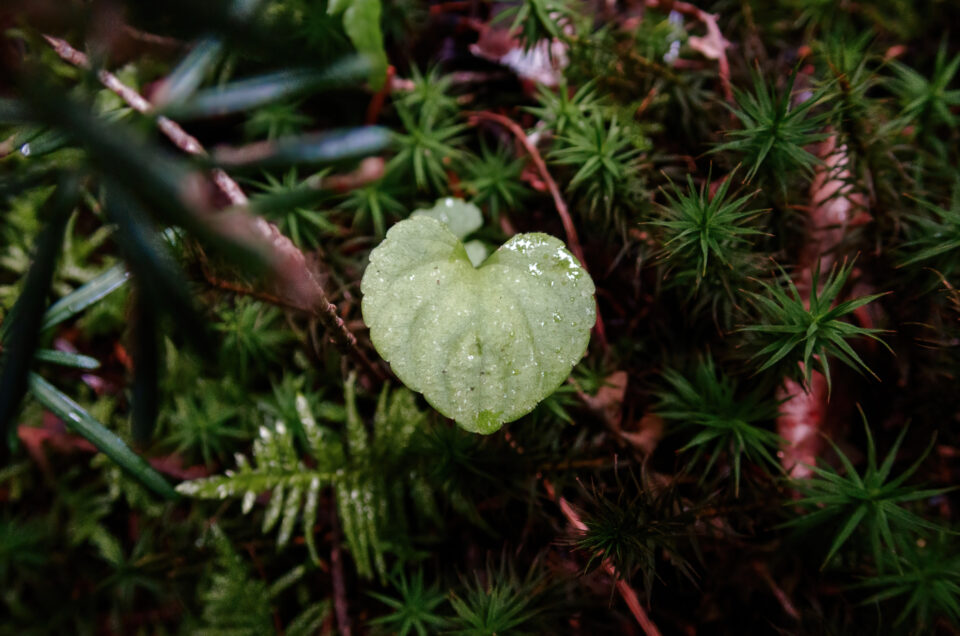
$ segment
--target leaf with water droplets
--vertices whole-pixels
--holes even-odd
[[[527,413],[558,388],[584,354],[596,318],[593,281],[560,240],[539,232],[514,236],[476,268],[471,262],[462,243],[443,223],[424,215],[394,224],[382,244],[373,251],[362,281],[362,311],[376,348],[408,387],[421,393],[438,410],[471,432],[490,433]]]
[[[482,214],[479,208],[475,205],[453,197],[447,197],[436,201],[434,207],[415,210],[410,217],[428,216],[445,224],[448,228],[458,239],[463,240],[466,236],[480,228],[483,223]]]

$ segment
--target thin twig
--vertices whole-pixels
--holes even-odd
[[[604,559],[602,563],[604,569],[616,582],[616,588],[644,633],[648,636],[661,636],[660,631],[650,618],[644,609],[635,591],[626,579],[620,576],[612,562],[608,559]],[[563,496],[558,496],[551,482],[547,478],[542,478],[543,486],[551,500],[555,502],[569,522],[578,532],[583,533],[587,532],[587,527],[569,502]]]
[[[378,119],[386,98],[391,93],[393,86],[393,80],[397,71],[393,65],[387,66],[386,78],[383,87],[374,94],[368,106],[365,122],[369,125],[375,124]]]
[[[484,120],[496,123],[504,127],[515,136],[531,159],[541,178],[547,186],[561,220],[567,240],[571,250],[583,267],[587,270],[587,265],[577,232],[566,204],[555,181],[550,174],[544,161],[536,147],[517,123],[505,116],[487,111],[467,111],[466,114],[471,125],[475,125],[480,121]],[[596,331],[603,347],[607,349],[607,341],[603,321],[598,308],[597,313]]]
[[[586,268],[584,256],[577,232],[565,202],[556,183],[550,174],[539,152],[529,139],[524,131],[517,123],[505,116],[487,111],[470,111],[466,114],[471,125],[475,125],[479,120],[487,120],[498,124],[506,128],[516,137],[532,160],[543,181],[547,186],[563,225],[567,240],[574,254]]]
[[[116,76],[102,68],[95,73],[102,84],[121,98],[129,106],[140,113],[150,114],[153,105],[136,91],[123,83]],[[206,155],[206,151],[198,140],[183,129],[179,124],[164,116],[157,116],[157,125],[176,147],[189,154],[202,156]],[[89,59],[85,54],[75,49],[65,40],[44,34],[45,39],[63,60],[75,66],[90,70],[92,69]],[[221,169],[213,169],[213,180],[233,205],[246,205],[248,201],[246,196],[235,181]]]
[[[754,569],[767,584],[778,601],[786,614],[795,620],[800,620],[800,614],[788,596],[773,578],[766,564],[760,561],[753,562]]]
[[[207,283],[216,288],[236,295],[247,296],[280,307],[291,310],[304,312],[304,308],[287,301],[281,297],[247,287],[241,284],[231,281],[220,279],[213,273],[207,265],[202,263],[200,268]]]
[[[332,531],[330,564],[331,568],[331,578],[333,589],[335,615],[341,636],[351,636],[351,628],[347,603],[345,582],[340,543],[341,535],[338,517],[335,508],[331,512]]]
[[[346,327],[335,306],[328,299],[322,287],[313,275],[302,252],[272,224],[261,218],[247,215],[218,216],[207,218],[226,235],[232,235],[239,240],[257,239],[270,248],[276,271],[285,277],[287,298],[274,297],[268,294],[259,295],[262,299],[270,298],[271,302],[310,313],[326,328],[341,353],[349,355],[379,378],[384,379],[384,372],[371,363],[359,348],[355,337]],[[152,104],[108,71],[102,69],[97,71],[97,76],[103,85],[123,99],[129,106],[143,114],[151,114]],[[157,116],[157,125],[176,147],[191,155],[207,155],[206,150],[196,138],[188,134],[179,124],[164,116]],[[328,183],[339,188],[361,185],[382,174],[382,161],[362,164],[355,175],[345,175],[337,182],[330,176]],[[69,63],[88,70],[92,69],[89,58],[62,39],[44,35],[46,40],[60,57]],[[214,169],[213,180],[234,206],[246,207],[249,201],[239,186],[224,170]],[[237,286],[230,291],[255,295],[251,290]],[[291,271],[297,272],[297,276],[290,276]]]

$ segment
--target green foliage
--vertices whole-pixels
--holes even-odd
[[[276,633],[273,609],[274,602],[278,595],[303,576],[305,570],[301,565],[268,587],[265,581],[253,578],[247,565],[235,551],[221,528],[214,524],[210,529],[210,541],[216,554],[215,567],[208,578],[202,583],[199,596],[203,605],[201,623],[193,632],[205,636],[257,636]],[[332,604],[325,599],[319,602],[307,604],[287,626],[283,633],[293,636],[306,636],[317,632],[330,612]]]
[[[909,217],[908,238],[901,247],[902,258],[899,265],[905,267],[923,266],[933,269],[946,279],[955,279],[960,263],[956,253],[960,246],[960,181],[954,187],[949,207],[942,207],[923,200],[917,202],[927,214],[914,214]]]
[[[960,239],[958,112],[957,3],[722,0],[693,7],[665,2],[584,4],[562,0],[522,0],[509,6],[414,0],[255,0],[71,3],[50,7],[20,0],[0,37],[4,95],[0,102],[0,418],[8,423],[0,456],[0,634],[95,633],[317,634],[346,629],[379,633],[630,633],[637,614],[630,588],[658,632],[851,633],[949,631],[960,619],[957,576],[955,483]],[[531,162],[531,145],[548,164],[580,239],[597,298],[545,291],[527,283],[561,284],[529,250],[508,269],[488,248],[570,230]],[[448,197],[468,200],[461,228],[443,205],[426,213],[451,226],[450,254],[383,285],[385,314],[367,331],[362,307],[383,238],[411,263],[438,246],[428,219],[402,220]],[[474,435],[427,406],[423,397],[388,381],[389,365],[411,383],[428,381],[471,406],[485,385],[494,408],[516,407],[518,420],[496,434]],[[885,424],[845,438],[842,453],[816,445],[860,401]],[[525,150],[495,118],[465,116],[464,109],[507,117],[530,135]],[[531,398],[523,403],[500,390],[522,371]],[[891,355],[853,341],[881,336],[873,327],[889,327]],[[468,273],[445,288],[429,275],[441,264]],[[130,106],[107,72],[147,100],[144,113]],[[391,328],[408,361],[375,351]],[[883,383],[825,366],[838,360],[862,372],[869,365]],[[817,265],[860,252],[861,258],[821,276]],[[588,304],[603,318],[588,349]],[[290,308],[302,290],[319,301],[305,312]],[[806,378],[808,394],[786,397],[794,387],[784,377]],[[768,277],[775,258],[796,283]],[[330,303],[302,275],[302,255]],[[813,368],[833,371],[827,396]],[[576,509],[587,531],[569,527]],[[922,450],[934,430],[936,453]],[[373,117],[384,127],[355,128]],[[775,478],[789,467],[797,482]]]
[[[324,236],[336,233],[337,227],[328,218],[326,213],[307,207],[297,206],[283,210],[279,217],[271,219],[284,234],[290,237],[297,246],[307,248],[317,248]],[[297,191],[301,185],[296,168],[291,168],[284,173],[280,179],[269,173],[264,173],[264,182],[258,185],[265,194],[279,195]],[[309,178],[315,180],[321,178],[325,174],[322,172]],[[264,215],[269,217],[273,215]]]
[[[904,123],[914,123],[920,126],[923,134],[930,134],[938,126],[956,128],[957,120],[950,109],[960,105],[960,89],[950,90],[950,86],[960,66],[960,53],[948,60],[948,49],[946,39],[939,49],[929,78],[897,60],[890,62],[895,75],[888,83],[889,87],[897,96],[901,104]]]
[[[374,230],[375,237],[384,237],[387,218],[401,218],[406,212],[406,207],[397,198],[401,193],[402,188],[395,177],[398,171],[394,171],[381,179],[350,191],[339,207],[354,213],[353,227],[362,227],[365,220],[369,218]]]
[[[274,139],[299,134],[312,123],[311,118],[299,112],[298,105],[294,104],[277,103],[264,106],[253,111],[249,118],[244,124],[244,132],[247,137],[253,139],[265,138]]]
[[[372,67],[369,78],[370,85],[375,90],[379,90],[384,84],[388,64],[380,21],[382,8],[380,0],[330,0],[327,4],[327,12],[332,15],[342,14],[344,31],[357,51],[369,57]]]
[[[0,580],[6,588],[11,585],[15,574],[29,574],[30,570],[43,565],[48,559],[44,544],[46,537],[45,528],[38,522],[24,522],[13,519],[2,519],[0,523]]]
[[[744,457],[757,465],[775,467],[779,466],[774,456],[781,440],[776,434],[761,427],[763,423],[774,420],[779,415],[777,403],[765,397],[762,387],[758,387],[747,393],[738,390],[738,383],[716,367],[712,357],[708,356],[699,362],[691,376],[687,377],[673,369],[665,369],[662,376],[669,386],[657,393],[658,401],[655,412],[666,421],[676,425],[678,431],[689,431],[689,440],[679,451],[695,451],[686,466],[690,472],[702,457],[708,458],[701,476],[701,482],[705,479],[720,457],[725,454],[732,465],[735,497],[740,493],[741,467]]]
[[[584,119],[582,125],[569,127],[567,133],[559,138],[560,147],[551,153],[550,158],[555,164],[577,166],[576,172],[567,184],[568,191],[575,193],[586,201],[588,214],[592,216],[601,211],[608,222],[620,197],[624,192],[626,182],[631,178],[634,168],[630,163],[639,153],[625,127],[616,117],[606,120],[598,113],[594,113],[590,118]]]
[[[161,418],[169,429],[164,441],[173,451],[191,459],[196,459],[208,465],[225,458],[240,442],[249,440],[251,436],[243,422],[235,405],[242,392],[236,386],[207,379],[198,379],[194,385],[198,392],[173,395],[173,408],[169,414]]]
[[[423,216],[432,218],[443,223],[452,234],[461,240],[482,226],[483,222],[481,211],[474,205],[452,197],[447,197],[436,202],[433,207],[419,209],[411,213],[411,218]]]
[[[921,630],[933,627],[937,615],[947,617],[953,625],[960,624],[960,555],[957,551],[954,536],[945,532],[940,532],[931,540],[919,538],[914,541],[905,541],[900,544],[895,558],[888,555],[883,556],[887,560],[895,560],[894,566],[887,568],[898,570],[895,574],[881,574],[867,578],[856,587],[878,590],[863,603],[890,603],[892,599],[906,597],[902,609],[894,622],[894,628],[903,625],[906,619],[912,616],[914,625]]]
[[[261,370],[277,360],[280,347],[293,340],[293,335],[287,330],[282,328],[282,313],[279,308],[267,305],[249,298],[239,298],[234,308],[220,310],[219,316],[220,321],[215,324],[215,329],[223,334],[221,349],[221,360],[225,367],[237,369],[238,377],[242,383],[247,381],[255,370]]]
[[[317,424],[307,400],[302,394],[297,396],[296,410],[311,465],[300,458],[290,426],[278,420],[272,426],[263,426],[254,444],[252,462],[238,454],[236,472],[182,483],[177,488],[181,494],[207,499],[243,498],[243,512],[250,513],[259,493],[270,491],[270,501],[264,514],[262,530],[265,534],[278,526],[277,549],[287,546],[299,517],[309,553],[318,562],[314,533],[321,489],[333,485],[337,493],[337,506],[345,537],[361,577],[371,577],[375,568],[382,578],[386,571],[384,552],[389,544],[388,523],[402,521],[405,488],[424,490],[423,478],[415,472],[398,481],[388,469],[402,460],[413,433],[426,417],[415,407],[412,394],[401,389],[388,396],[386,386],[379,399],[372,438],[367,433],[356,410],[352,377],[345,386],[347,409],[346,428],[343,438],[331,429]],[[421,498],[419,505],[429,505]]]
[[[799,377],[809,386],[813,370],[814,354],[827,381],[828,387],[833,387],[827,357],[834,357],[853,369],[872,373],[847,341],[852,338],[865,337],[882,343],[877,334],[882,330],[857,326],[841,319],[883,295],[875,294],[861,297],[834,304],[848,278],[853,267],[853,261],[833,268],[821,287],[819,265],[814,269],[810,286],[809,307],[804,301],[796,286],[784,271],[783,276],[786,286],[776,283],[763,283],[763,293],[747,292],[762,315],[763,323],[742,327],[741,331],[756,333],[762,336],[766,344],[753,355],[754,359],[764,359],[757,372],[761,372],[778,364],[785,364],[790,376]],[[802,369],[797,365],[802,362]]]
[[[828,111],[816,112],[816,108],[822,104],[822,95],[816,93],[795,106],[793,90],[796,74],[792,74],[785,88],[779,92],[771,88],[759,73],[753,73],[753,92],[736,91],[737,108],[731,109],[743,128],[725,133],[734,139],[714,147],[713,152],[731,152],[741,157],[747,168],[747,179],[751,180],[763,169],[762,176],[767,180],[773,180],[785,193],[789,176],[800,172],[809,174],[820,161],[805,147],[827,138],[828,134],[820,131],[828,115]]]
[[[496,20],[503,20],[512,19],[509,31],[520,33],[520,38],[525,48],[533,47],[542,40],[562,39],[566,37],[564,28],[575,24],[578,15],[576,6],[569,0],[522,0],[521,2],[500,12]]]
[[[397,105],[397,111],[406,132],[395,136],[399,151],[389,162],[388,169],[398,171],[401,175],[413,177],[418,189],[439,192],[445,191],[449,178],[447,171],[451,163],[458,161],[462,158],[463,152],[455,146],[461,142],[461,134],[465,129],[465,125],[457,123],[449,117],[441,117],[434,119],[427,111],[419,110],[416,115],[403,105]]]
[[[574,91],[565,82],[561,82],[558,88],[554,89],[541,85],[537,89],[538,106],[525,109],[538,118],[543,125],[549,128],[554,135],[561,136],[566,134],[572,129],[583,125],[593,114],[601,111],[606,105],[598,93],[595,82],[591,81],[584,84]]]
[[[875,107],[869,96],[871,90],[880,85],[881,81],[873,65],[874,60],[869,47],[873,36],[868,32],[855,37],[840,29],[827,34],[820,46],[822,59],[827,68],[829,78],[822,83],[823,102],[832,107],[832,117],[838,126],[845,127],[869,124],[870,110]]]
[[[263,532],[270,532],[283,517],[277,540],[278,548],[288,544],[302,507],[303,532],[312,557],[317,560],[313,531],[321,488],[333,481],[335,473],[346,465],[343,450],[335,433],[323,427],[318,427],[309,413],[307,404],[303,398],[299,405],[302,419],[301,425],[307,441],[309,454],[317,462],[317,468],[311,470],[298,458],[293,436],[288,427],[279,421],[272,427],[262,427],[254,443],[252,463],[241,455],[237,455],[237,471],[224,475],[181,483],[177,488],[180,493],[199,498],[218,499],[243,496],[243,511],[247,513],[251,511],[258,495],[262,492],[271,491],[270,503],[264,516]]]
[[[463,188],[472,195],[472,202],[487,209],[494,222],[499,218],[500,211],[515,210],[526,197],[527,190],[520,181],[520,177],[526,164],[525,158],[515,158],[507,148],[499,146],[493,151],[483,142],[480,155],[467,161],[465,167],[465,177],[462,183]]]
[[[36,400],[65,422],[69,422],[69,427],[86,439],[157,494],[166,498],[175,498],[175,494],[168,482],[141,457],[132,451],[123,439],[107,428],[73,400],[38,375],[31,373],[29,377],[30,392]]]
[[[437,220],[419,217],[396,224],[373,254],[362,281],[364,321],[371,327],[371,340],[405,385],[423,394],[433,406],[468,430],[488,434],[530,411],[565,380],[572,368],[583,356],[595,318],[592,280],[558,239],[542,234],[516,235],[479,267],[473,266],[460,240]]]
[[[691,269],[698,273],[696,284],[700,283],[712,258],[728,268],[733,268],[733,262],[740,259],[730,256],[750,245],[750,238],[761,233],[745,224],[759,213],[753,210],[742,210],[752,195],[747,195],[727,201],[727,194],[734,175],[727,176],[711,197],[707,192],[708,178],[698,190],[689,174],[687,180],[688,188],[684,192],[674,185],[673,193],[663,192],[669,204],[662,206],[663,218],[650,223],[663,229],[662,242],[665,260],[678,263],[677,268]]]
[[[449,622],[449,633],[467,636],[492,636],[496,634],[517,634],[532,633],[531,628],[543,629],[543,618],[545,593],[543,577],[533,566],[524,578],[519,577],[505,556],[495,570],[488,562],[483,578],[479,573],[463,581],[463,591],[450,595],[450,603],[455,613]]]
[[[823,569],[857,531],[866,536],[876,567],[880,569],[890,562],[898,563],[896,556],[898,545],[895,537],[916,533],[924,529],[938,531],[941,527],[906,508],[904,504],[925,499],[945,492],[949,489],[920,489],[906,486],[905,482],[915,473],[933,447],[933,440],[922,455],[896,478],[890,476],[901,444],[908,429],[904,426],[881,465],[877,465],[876,449],[870,428],[864,415],[863,422],[867,440],[867,465],[862,475],[857,471],[848,457],[831,440],[831,445],[846,473],[842,475],[830,466],[811,466],[814,476],[807,480],[798,481],[793,484],[805,497],[787,505],[797,505],[810,511],[786,523],[807,533],[824,526],[836,528],[836,532],[821,567]],[[885,552],[894,558],[885,557]]]
[[[411,79],[412,85],[411,89],[396,100],[397,105],[409,113],[418,112],[425,122],[433,122],[447,118],[457,113],[459,109],[456,98],[449,94],[452,84],[452,78],[447,75],[443,75],[438,67],[432,67],[424,74],[415,66],[411,66]]]
[[[398,598],[370,591],[370,596],[388,606],[392,611],[369,621],[369,624],[399,636],[414,634],[425,636],[431,633],[435,633],[447,625],[447,619],[438,612],[438,607],[446,603],[446,597],[435,584],[427,586],[424,581],[423,569],[418,569],[409,578],[402,572],[391,579],[391,585],[396,590]]]
[[[715,313],[719,304],[733,305],[736,290],[757,267],[757,258],[751,249],[755,237],[763,233],[751,225],[751,221],[760,213],[755,210],[743,210],[752,195],[745,195],[738,198],[728,197],[728,191],[735,175],[731,174],[721,183],[712,197],[708,193],[709,175],[698,190],[688,174],[686,191],[674,185],[671,192],[663,191],[668,203],[661,206],[661,216],[649,223],[656,228],[661,247],[658,257],[666,270],[667,286],[684,290],[688,300],[696,295],[706,299],[713,307]]]
[[[211,526],[212,541],[217,557],[216,561],[217,567],[200,593],[203,609],[202,617],[205,627],[200,628],[199,633],[211,636],[219,636],[227,634],[248,635],[274,633],[270,600],[265,582],[252,578],[248,567],[233,550],[223,532],[216,526]]]
[[[692,582],[695,582],[695,573],[691,565],[679,551],[681,541],[688,543],[696,550],[695,538],[690,529],[694,516],[689,509],[685,510],[674,489],[654,486],[645,473],[640,483],[631,472],[631,483],[623,484],[617,472],[615,494],[612,496],[594,487],[590,493],[584,519],[586,530],[576,541],[577,545],[591,555],[586,569],[599,566],[608,558],[621,577],[631,578],[639,570],[642,575],[647,598],[651,597],[658,567],[664,560],[664,555],[669,554],[670,562],[677,572]]]

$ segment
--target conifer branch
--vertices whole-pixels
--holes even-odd
[[[281,293],[277,295],[283,306],[294,307],[315,317],[326,329],[340,352],[353,358],[360,366],[380,379],[385,379],[385,373],[373,364],[359,348],[356,338],[339,315],[337,307],[330,301],[309,267],[304,254],[272,224],[261,218],[247,215],[232,214],[210,218],[225,235],[232,235],[241,240],[255,239],[270,249],[270,260],[283,282]],[[135,110],[149,115],[154,107],[142,95],[122,82],[112,73],[101,68],[96,74],[102,84]],[[157,117],[157,125],[176,147],[189,154],[203,156],[207,154],[202,144],[174,121],[161,115]],[[81,68],[92,70],[89,58],[62,39],[44,34],[45,40],[64,61]],[[212,171],[214,182],[234,206],[247,207],[248,199],[237,183],[222,169],[217,168]],[[348,175],[339,178],[329,177],[328,183],[338,189],[349,189],[375,179],[382,171],[382,159],[378,170],[370,163],[362,164],[353,179]],[[258,296],[263,300],[274,297],[268,294]],[[231,291],[241,292],[241,288],[232,286]],[[251,290],[247,293],[258,295]]]
[[[149,114],[153,107],[147,100],[136,91],[123,83],[116,76],[105,69],[96,72],[98,78],[103,85],[118,96],[133,109],[143,114]],[[157,125],[176,147],[188,154],[202,156],[206,155],[206,151],[197,139],[185,131],[179,124],[164,116],[157,116]],[[83,69],[92,70],[88,57],[83,53],[75,49],[65,40],[44,34],[45,39],[53,49],[64,61]],[[221,169],[213,169],[212,176],[217,186],[227,197],[233,205],[243,206],[247,204],[247,198],[237,183]]]

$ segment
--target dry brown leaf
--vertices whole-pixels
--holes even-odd
[[[626,371],[616,371],[605,378],[604,383],[594,396],[585,393],[578,388],[578,395],[589,408],[601,415],[610,427],[614,430],[619,432],[622,419],[622,406],[628,382],[628,377]]]

